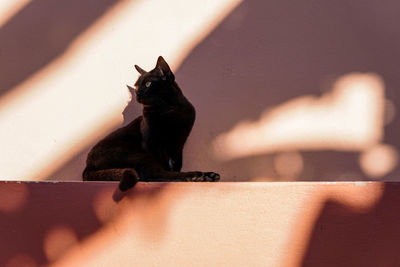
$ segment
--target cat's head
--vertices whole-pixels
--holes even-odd
[[[168,99],[173,98],[175,89],[172,85],[175,81],[175,77],[167,63],[162,56],[159,56],[156,66],[153,70],[147,72],[141,68],[139,66],[135,65],[136,70],[141,74],[135,84],[135,88],[127,87],[134,92],[137,102],[146,105],[158,105],[163,103],[168,102]]]

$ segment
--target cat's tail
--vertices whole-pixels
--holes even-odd
[[[125,191],[134,186],[138,182],[139,178],[138,174],[135,170],[131,168],[117,169],[109,169],[99,170],[93,171],[86,168],[83,173],[83,181],[120,181],[119,185],[120,191]]]

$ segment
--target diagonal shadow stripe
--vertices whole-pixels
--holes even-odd
[[[33,74],[44,67],[63,53],[74,39],[85,30],[110,8],[119,2],[119,0],[89,0],[85,1],[73,0],[69,1],[53,0],[44,0],[40,1],[32,1],[6,23],[0,30],[0,78],[0,96],[31,76]]]

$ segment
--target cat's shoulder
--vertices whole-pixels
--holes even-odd
[[[100,141],[100,143],[107,143],[119,140],[121,141],[126,139],[129,140],[136,137],[136,138],[140,138],[140,126],[143,119],[143,116],[139,116],[131,122],[125,126],[119,128],[113,131]]]

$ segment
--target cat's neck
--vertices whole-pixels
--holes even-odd
[[[171,88],[174,93],[174,97],[172,102],[170,103],[169,104],[174,107],[185,107],[192,104],[186,99],[177,83],[174,81],[171,86]]]
[[[194,115],[194,108],[191,104],[190,102],[186,101],[186,102],[179,105],[143,105],[143,110],[142,112],[144,119],[160,117],[185,117]]]
[[[146,118],[146,115],[157,114],[157,113],[162,114],[170,113],[176,111],[183,111],[187,109],[189,111],[193,109],[192,105],[186,98],[182,93],[181,89],[179,87],[175,81],[171,86],[174,93],[174,97],[172,97],[156,104],[149,105],[143,104],[142,103],[143,109],[143,114]]]

